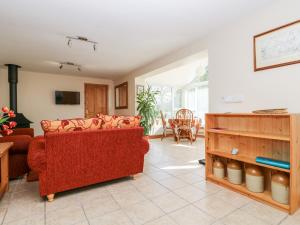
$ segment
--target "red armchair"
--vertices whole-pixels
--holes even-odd
[[[0,143],[7,142],[12,142],[14,143],[13,147],[9,150],[9,177],[10,179],[14,179],[23,176],[29,172],[29,169],[27,161],[27,156],[29,145],[33,138],[34,134],[34,130],[31,128],[16,128],[18,129],[14,129],[14,131],[11,135],[2,137],[0,139]]]
[[[39,174],[39,180],[40,196],[48,196],[48,201],[52,201],[55,193],[77,188],[101,182],[128,176],[143,172],[144,156],[150,147],[148,141],[143,138],[143,128],[138,128],[106,129],[87,131],[61,132],[59,133],[47,133],[43,138],[42,136],[34,138],[29,147],[28,162],[31,169]]]

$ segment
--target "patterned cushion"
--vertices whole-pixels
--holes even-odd
[[[45,133],[50,132],[58,132],[77,131],[88,130],[101,129],[102,125],[102,121],[100,118],[96,118],[82,119],[78,118],[79,119],[54,120],[53,121],[47,120],[42,120],[41,122],[41,126],[42,128]]]
[[[140,127],[141,116],[125,116],[109,115],[97,114],[98,118],[100,118],[103,122],[102,128],[127,128]]]

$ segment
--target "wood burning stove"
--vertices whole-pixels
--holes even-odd
[[[18,113],[17,106],[17,92],[18,74],[18,70],[20,67],[20,66],[13,64],[6,64],[6,65],[8,68],[8,73],[9,91],[10,105],[10,109],[14,111],[16,115],[16,117],[10,119],[9,121],[15,121],[17,124],[16,128],[29,128],[30,126],[31,121],[26,118],[22,113]]]

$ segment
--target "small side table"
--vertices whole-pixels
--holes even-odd
[[[12,142],[9,142],[5,143],[0,143],[0,150],[1,168],[1,174],[0,193],[0,199],[8,189],[9,187],[9,169],[8,164],[9,150],[13,145],[13,143]]]

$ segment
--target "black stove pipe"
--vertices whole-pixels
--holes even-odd
[[[8,77],[10,97],[10,109],[17,113],[17,92],[18,74],[18,69],[22,67],[14,64],[6,64],[6,65],[8,68]]]

